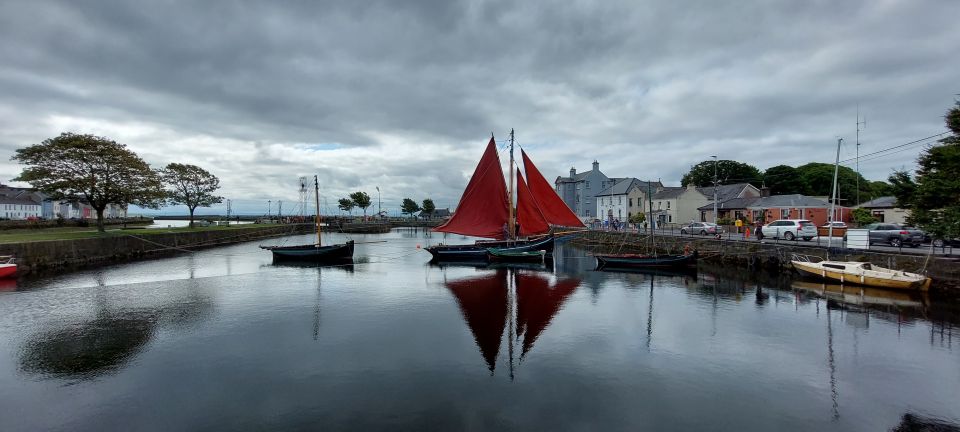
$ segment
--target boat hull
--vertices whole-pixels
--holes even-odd
[[[492,249],[488,249],[488,258],[493,262],[540,262],[544,261],[545,253],[543,250],[526,252],[504,252],[500,249],[490,248]]]
[[[505,252],[527,252],[543,250],[548,254],[552,254],[554,247],[554,240],[553,236],[547,236],[541,239],[525,241],[508,242],[504,241],[500,242],[479,242],[473,245],[442,245],[432,246],[425,248],[432,256],[434,260],[441,261],[488,261],[488,249],[496,247],[499,250]]]
[[[841,283],[853,284],[871,287],[890,289],[924,291],[928,290],[931,283],[930,278],[925,278],[917,280],[902,280],[871,276],[872,275],[858,275],[848,274],[838,270],[823,267],[812,263],[797,261],[791,261],[794,267],[801,275],[805,276],[834,281]]]
[[[323,262],[340,262],[352,260],[354,249],[354,242],[350,241],[344,244],[338,244],[325,246],[309,245],[285,246],[262,247],[271,251],[275,260],[279,260]]]
[[[17,268],[17,264],[2,264],[0,267],[0,279],[5,278],[12,278],[16,276]]]
[[[598,269],[611,268],[660,269],[680,269],[696,265],[698,254],[695,252],[689,255],[639,256],[597,255],[595,256],[598,262]]]

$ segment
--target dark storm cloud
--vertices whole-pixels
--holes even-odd
[[[448,205],[454,205],[490,130],[502,137],[511,126],[549,178],[566,172],[571,164],[585,170],[597,158],[608,175],[659,178],[674,183],[689,166],[713,154],[766,166],[831,160],[836,135],[853,140],[856,105],[868,116],[862,151],[871,151],[943,131],[941,116],[957,91],[960,4],[953,2],[870,1],[866,2],[560,2],[434,1],[406,2],[34,2],[6,2],[0,6],[0,145],[5,153],[71,128],[118,137],[156,164],[179,160],[210,166],[223,178],[226,194],[254,199],[295,194],[296,175],[321,172],[332,194],[380,185],[392,200],[429,194]],[[913,166],[914,152],[863,163],[866,176],[883,179],[892,167]],[[0,168],[7,179],[16,174],[18,167],[6,162]]]

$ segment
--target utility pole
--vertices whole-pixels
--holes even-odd
[[[268,220],[271,220],[272,210],[272,200],[268,200],[268,212],[267,217],[268,215]]]
[[[231,211],[231,200],[229,199],[227,199],[227,207],[226,218],[228,222],[230,221]]]
[[[278,200],[278,219],[281,219],[282,217],[282,200]]]
[[[378,193],[378,218],[382,217],[382,208],[381,195],[379,186],[375,186]]]
[[[857,106],[856,139],[856,170],[857,174],[856,183],[856,202],[859,207],[860,203],[860,188],[859,153],[859,149],[860,145],[859,138],[859,133],[861,124],[865,127],[865,116],[862,122],[861,122],[859,112],[859,103]]]
[[[718,173],[717,168],[718,160],[716,155],[711,156],[714,160],[714,177],[713,182],[714,188],[713,207],[713,222],[715,226],[717,222],[718,204]]]

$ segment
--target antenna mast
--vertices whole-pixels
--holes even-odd
[[[305,208],[307,199],[307,195],[308,191],[306,185],[306,177],[300,176],[299,180],[300,185],[299,194],[300,216],[302,219],[305,214]]]

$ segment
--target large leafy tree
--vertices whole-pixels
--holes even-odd
[[[66,133],[18,150],[11,159],[27,166],[14,181],[24,181],[55,199],[84,200],[97,212],[97,226],[99,231],[104,232],[104,211],[109,204],[124,205],[133,204],[149,208],[158,208],[165,196],[159,175],[142,159],[124,145],[104,137]]]
[[[346,211],[352,215],[352,209],[356,206],[353,200],[349,198],[342,198],[338,200],[338,208],[341,210]]]
[[[402,202],[401,208],[402,212],[411,215],[416,212],[421,210],[419,205],[413,200],[409,198],[404,198]]]
[[[770,188],[770,192],[775,195],[790,194],[801,194],[805,193],[808,186],[800,174],[800,172],[797,168],[786,165],[777,165],[766,170],[763,176],[764,185]]]
[[[804,194],[814,196],[832,196],[835,165],[830,163],[813,162],[797,167],[801,178],[807,185]],[[862,201],[870,200],[870,182],[858,174],[854,169],[841,165],[837,173],[838,195],[841,204],[855,205],[857,194],[857,178],[860,177],[861,192],[860,197]]]
[[[716,164],[717,178],[720,185],[739,183],[750,183],[757,187],[762,186],[762,175],[759,169],[751,165],[737,161],[727,160],[718,160]],[[689,172],[682,177],[681,182],[682,186],[686,186],[692,184],[698,187],[712,186],[714,179],[714,161],[708,160],[699,163],[693,166]]]
[[[428,198],[422,201],[422,211],[432,217],[434,212],[436,209],[435,205],[432,199]]]
[[[364,218],[366,218],[366,212],[367,208],[371,205],[371,197],[365,192],[359,191],[350,194],[350,198],[356,206],[363,210]]]
[[[194,212],[197,207],[207,207],[222,202],[223,198],[214,194],[219,187],[219,179],[214,175],[200,167],[188,164],[171,163],[159,172],[167,190],[167,201],[173,205],[186,205],[189,211],[189,227],[194,227]]]
[[[960,101],[955,106],[947,112],[945,118],[946,124],[953,134],[946,138],[940,140],[940,145],[931,146],[919,157],[914,189],[908,205],[911,210],[910,221],[937,237],[944,238],[960,237]],[[909,183],[904,182],[907,189],[909,189]]]

